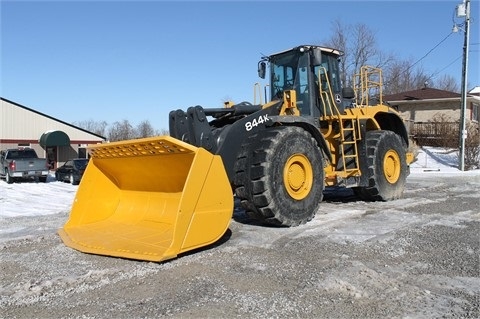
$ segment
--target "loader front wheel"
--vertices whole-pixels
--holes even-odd
[[[323,198],[324,180],[324,169],[322,152],[317,143],[307,131],[298,127],[276,127],[252,135],[242,147],[239,159],[236,164],[236,173],[234,181],[236,188],[236,194],[240,199],[249,216],[268,224],[280,226],[296,226],[310,221],[314,216]]]
[[[302,200],[306,198],[310,192],[312,188],[313,184],[313,169],[309,160],[304,154],[296,153],[289,157],[284,167],[283,172],[283,180],[285,188],[288,194],[293,198],[297,200]]]
[[[396,199],[401,197],[403,192],[408,170],[406,162],[406,147],[399,136],[391,131],[368,131],[365,138],[366,146],[366,156],[365,163],[367,167],[362,167],[362,174],[366,174],[368,181],[368,186],[364,187],[358,187],[354,192],[364,200],[377,201],[386,201]]]

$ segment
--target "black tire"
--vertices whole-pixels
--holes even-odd
[[[80,181],[80,180],[75,179],[74,175],[72,174],[71,173],[70,180],[72,185],[79,185]]]
[[[242,145],[242,149],[235,165],[235,174],[234,183],[236,196],[241,199],[242,205],[250,216],[265,223],[278,226],[296,226],[310,221],[314,216],[323,198],[324,182],[324,168],[322,152],[317,143],[308,132],[301,128],[284,126],[272,128],[253,135]]]
[[[10,177],[9,173],[7,169],[5,172],[5,177],[6,183],[11,184],[14,182],[14,179],[11,175]]]
[[[364,200],[373,201],[387,201],[397,199],[401,197],[403,193],[408,172],[408,168],[406,162],[406,146],[402,141],[401,137],[392,131],[368,131],[365,138],[366,157],[363,161],[362,174],[366,174],[368,182],[368,186],[353,188],[355,194]]]

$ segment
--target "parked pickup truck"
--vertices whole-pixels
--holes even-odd
[[[38,158],[38,157],[34,149],[26,148],[21,148],[17,149],[8,149],[0,151],[0,177],[5,178],[6,182],[10,184],[16,180],[37,179],[41,182],[45,182],[49,173],[46,158]]]

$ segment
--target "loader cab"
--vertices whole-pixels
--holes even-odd
[[[300,46],[290,50],[269,56],[259,63],[259,77],[265,77],[266,62],[270,62],[270,95],[272,100],[282,98],[284,90],[296,90],[297,104],[301,115],[318,117],[326,115],[331,115],[331,107],[328,107],[327,103],[334,103],[338,108],[342,108],[342,93],[338,63],[338,60],[341,55],[340,51],[328,48],[316,46]],[[323,97],[329,97],[328,100]]]

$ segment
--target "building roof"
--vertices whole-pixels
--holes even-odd
[[[477,86],[475,87],[471,90],[468,92],[468,94],[473,95],[480,96],[480,86]]]
[[[100,135],[77,126],[63,121],[57,118],[48,115],[25,106],[2,97],[0,97],[0,101],[3,101],[8,103],[17,107],[36,114],[67,126],[79,131],[83,132],[96,137],[102,140],[106,140],[106,137],[104,137]]]
[[[426,87],[416,90],[408,91],[390,95],[384,95],[383,98],[384,101],[392,102],[396,101],[419,100],[443,99],[452,98],[460,98],[461,94],[449,91],[442,90],[431,88]]]

